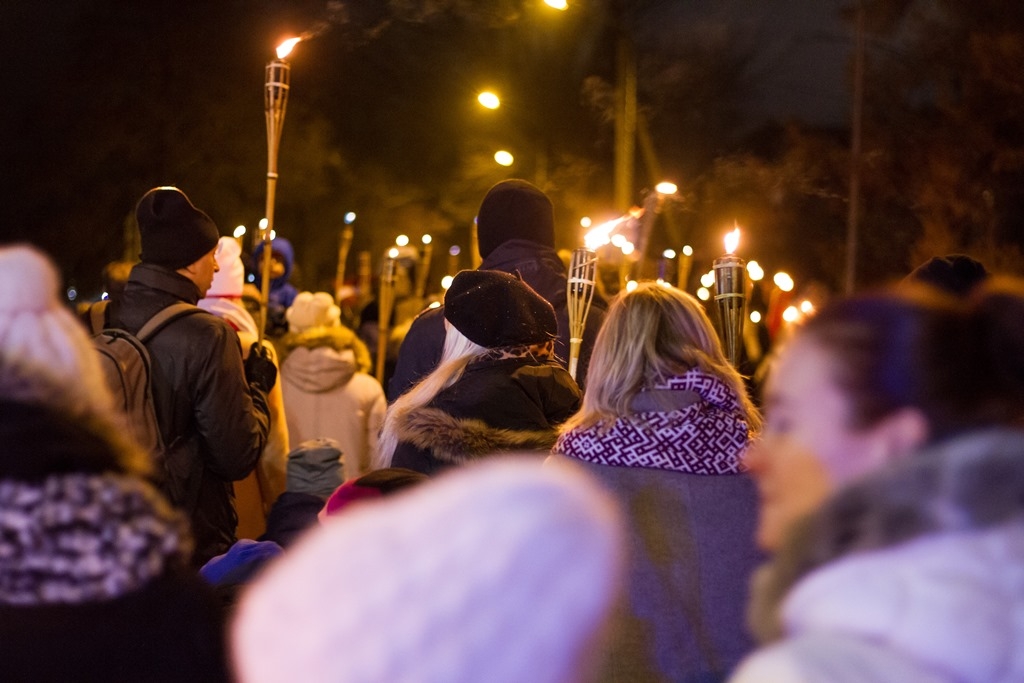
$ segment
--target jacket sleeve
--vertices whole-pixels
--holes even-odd
[[[392,403],[436,367],[440,361],[444,346],[445,334],[443,308],[425,310],[412,323],[400,347],[395,369],[387,388],[387,401]]]
[[[215,326],[214,333],[209,336],[211,347],[204,356],[205,362],[196,379],[194,414],[198,431],[208,449],[206,467],[214,474],[226,480],[242,480],[255,468],[268,438],[270,419],[267,396],[262,390],[251,388],[246,381],[240,344],[234,331],[225,324]]]

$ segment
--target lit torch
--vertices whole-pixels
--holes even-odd
[[[376,369],[376,378],[382,384],[384,383],[385,365],[390,334],[390,323],[394,301],[395,275],[396,260],[399,254],[399,249],[392,247],[383,262],[378,295],[378,331]]]
[[[570,338],[568,369],[571,376],[576,379],[578,361],[588,313],[594,297],[597,260],[596,252],[587,248],[578,248],[573,251],[567,281],[567,297]]]
[[[713,266],[715,277],[716,292],[715,299],[718,308],[721,334],[726,356],[735,368],[739,365],[745,318],[745,292],[744,281],[745,265],[743,260],[734,254],[738,246],[740,234],[740,228],[736,228],[725,236],[725,249],[727,253],[714,261]]]
[[[417,279],[415,293],[416,297],[422,299],[426,293],[426,286],[432,260],[432,253],[433,249],[432,238],[430,234],[424,234],[422,238],[422,249],[417,269]]]
[[[335,301],[337,305],[341,305],[344,288],[346,272],[346,263],[353,239],[354,235],[354,231],[350,225],[346,225],[341,231],[340,236],[335,282]]]
[[[268,150],[266,209],[265,213],[267,226],[263,233],[263,249],[260,312],[260,322],[258,332],[258,337],[261,344],[265,332],[269,294],[271,254],[271,235],[273,227],[279,144],[283,126],[290,84],[290,64],[284,59],[301,38],[292,38],[283,42],[277,49],[277,58],[266,65],[265,100],[265,108]]]

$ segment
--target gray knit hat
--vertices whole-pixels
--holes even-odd
[[[310,494],[326,499],[343,483],[342,466],[342,452],[340,444],[332,438],[319,438],[302,442],[288,454],[286,477],[286,487],[289,492]]]

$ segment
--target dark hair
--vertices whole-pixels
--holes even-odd
[[[834,302],[810,319],[801,332],[822,345],[835,359],[833,378],[850,399],[850,425],[859,427],[870,426],[899,408],[912,407],[921,411],[928,423],[933,440],[974,428],[1016,422],[1024,411],[1024,281],[999,281],[982,287],[970,300],[959,300],[925,287],[913,287],[894,292],[860,296]]]

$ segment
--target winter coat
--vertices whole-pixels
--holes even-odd
[[[564,368],[568,365],[569,329],[566,288],[567,278],[564,265],[554,250],[530,241],[515,239],[501,244],[482,263],[478,269],[518,273],[524,281],[554,307],[558,323],[559,336],[556,341],[555,352]],[[396,366],[388,387],[388,401],[393,402],[437,366],[441,358],[445,336],[443,306],[423,311],[413,322],[400,347]],[[605,316],[607,305],[596,293],[587,318],[577,371],[577,380],[580,387],[585,387],[585,378],[594,341]]]
[[[384,418],[386,403],[383,390],[377,380],[366,373],[369,366],[369,357],[365,348],[352,331],[343,327],[319,327],[285,337],[282,341],[287,355],[283,363],[281,376],[290,438],[296,444],[318,438],[333,438],[341,444],[345,480],[367,473],[377,448],[378,435]]]
[[[167,451],[162,486],[174,504],[188,514],[196,542],[195,562],[198,567],[234,544],[237,519],[232,503],[232,481],[243,479],[255,468],[269,435],[269,410],[265,393],[247,385],[238,335],[224,320],[203,311],[176,320],[155,335],[147,344],[152,364],[152,387],[157,418]],[[134,266],[121,299],[110,304],[107,323],[136,333],[151,316],[170,304],[183,301],[194,304],[200,299],[198,288],[188,279],[163,267],[141,264]]]
[[[757,574],[751,618],[759,633],[772,637],[777,629],[784,639],[750,656],[731,680],[737,683],[771,680],[784,683],[812,681],[828,683],[902,681],[921,683],[1007,683],[1024,680],[1024,460],[1024,432],[1009,429],[981,431],[948,439],[840,491],[818,512],[795,528],[783,550]]]
[[[754,541],[757,513],[757,494],[753,481],[741,471],[740,458],[749,441],[748,427],[733,392],[718,380],[696,369],[640,393],[633,401],[634,412],[609,423],[564,432],[552,452],[560,459],[572,460],[592,473],[616,496],[629,518],[630,558],[627,593],[614,618],[596,676],[599,681],[682,681],[694,683],[723,680],[754,644],[743,623],[750,577],[763,558]]]
[[[277,381],[267,396],[271,417],[268,438],[257,467],[246,482],[235,486],[236,507],[239,517],[238,534],[246,538],[254,538],[264,532],[268,510],[286,488],[286,464],[290,446],[282,387],[282,381]],[[198,303],[199,307],[225,320],[238,334],[244,358],[246,358],[252,345],[258,338],[257,324],[239,299],[226,297],[202,298]],[[264,340],[263,344],[268,350],[273,361],[279,366],[276,350],[269,340]]]
[[[399,442],[391,462],[392,467],[403,467],[428,474],[490,454],[506,451],[548,451],[557,439],[557,426],[570,417],[579,408],[580,394],[579,389],[566,370],[553,361],[545,362],[522,358],[506,358],[498,360],[480,360],[469,364],[458,381],[437,394],[428,405],[401,417],[396,428]]]

